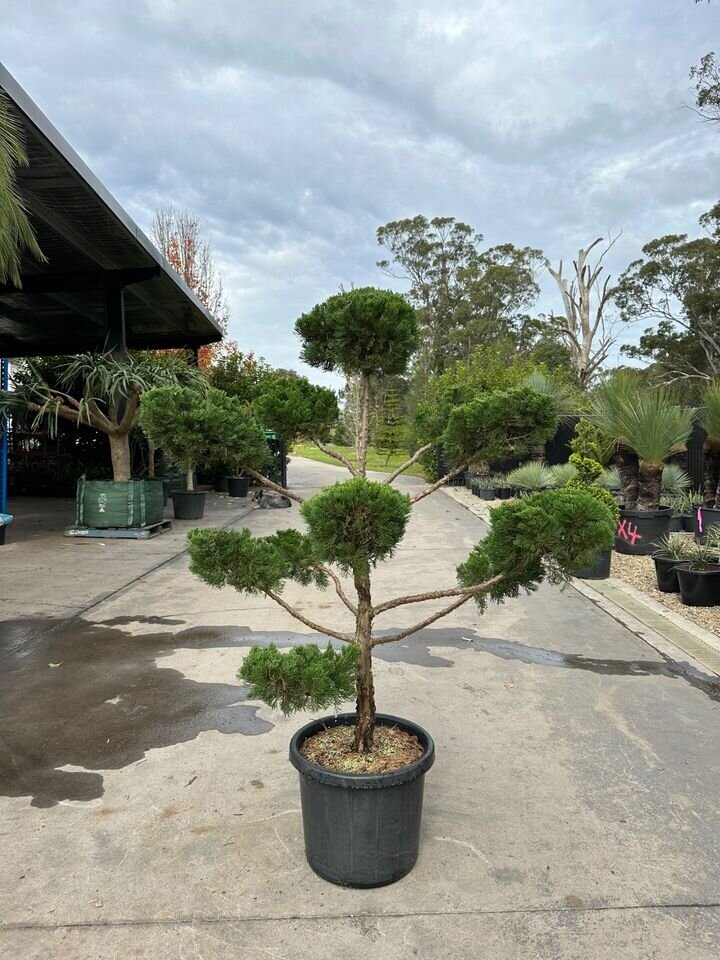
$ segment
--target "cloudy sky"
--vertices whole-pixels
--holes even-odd
[[[696,5],[690,0],[415,0],[65,0],[0,0],[0,59],[146,232],[155,209],[170,202],[190,209],[204,220],[225,282],[232,312],[231,336],[277,365],[299,367],[292,324],[299,313],[346,285],[389,284],[377,269],[376,226],[415,213],[454,216],[471,224],[491,243],[507,241],[541,247],[550,259],[568,258],[592,238],[624,231],[608,262],[612,273],[620,271],[647,240],[665,233],[695,231],[697,217],[720,197],[720,133],[682,106],[693,99],[688,70],[707,50],[720,49],[720,3]],[[540,307],[557,307],[551,285],[545,286]]]

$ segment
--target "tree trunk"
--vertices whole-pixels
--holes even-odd
[[[639,463],[637,455],[626,447],[620,447],[617,452],[617,463],[623,498],[623,504],[626,509],[635,509],[638,497]]]
[[[663,465],[641,463],[639,470],[638,494],[635,508],[642,511],[650,511],[658,509],[660,500]]]
[[[156,447],[154,442],[148,439],[148,478],[155,478],[155,461]]]
[[[357,695],[356,706],[356,721],[354,739],[354,749],[362,754],[372,749],[376,710],[373,681],[371,636],[372,626],[372,609],[369,571],[355,574],[355,585],[358,597],[355,639],[360,648],[356,674]]]
[[[129,481],[131,477],[131,464],[129,436],[126,432],[122,434],[108,434],[110,448],[114,481]]]
[[[187,468],[186,477],[186,489],[190,492],[194,491],[194,486],[193,467],[191,466]]]
[[[369,420],[370,398],[370,376],[366,373],[361,373],[361,380],[360,409],[360,421],[359,438],[357,454],[358,458],[358,468],[360,473],[363,478],[366,474],[367,453],[369,441]]]
[[[720,485],[720,451],[706,445],[704,453],[704,473],[703,482],[704,504],[706,507],[713,508],[717,506],[718,493],[718,489]]]

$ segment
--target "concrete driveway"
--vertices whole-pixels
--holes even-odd
[[[433,732],[438,762],[427,777],[423,844],[419,864],[406,880],[376,891],[343,890],[316,878],[304,860],[296,776],[287,759],[287,741],[306,716],[285,717],[249,700],[233,677],[248,645],[271,641],[285,646],[306,638],[302,627],[271,602],[210,589],[189,574],[186,554],[147,565],[140,579],[127,580],[128,545],[109,542],[103,549],[106,582],[116,560],[119,588],[99,601],[100,586],[75,585],[65,564],[67,612],[49,612],[37,574],[9,611],[0,652],[0,956],[11,958],[153,958],[371,960],[378,958],[572,960],[615,957],[631,960],[716,959],[720,953],[720,836],[719,678],[666,659],[574,590],[545,589],[479,616],[470,603],[412,639],[378,649],[376,686],[379,709],[412,718]],[[377,599],[454,583],[454,568],[484,532],[483,523],[441,492],[421,502],[393,563],[377,571]],[[334,595],[289,586],[285,594],[309,615],[336,627],[349,621]],[[291,464],[291,482],[302,493],[344,476],[342,470],[297,460]],[[236,522],[261,535],[298,521],[295,507],[285,511],[258,511]],[[388,611],[381,628],[402,628],[433,607]],[[87,565],[88,542],[68,544]],[[53,569],[53,544],[47,540],[45,569]],[[150,544],[132,543],[140,559]],[[10,569],[0,551],[0,577]]]

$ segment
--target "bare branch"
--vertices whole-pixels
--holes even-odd
[[[304,502],[303,498],[278,484],[251,468],[244,466],[243,472],[255,479],[258,483],[286,496],[298,503]]]
[[[430,442],[415,452],[410,459],[409,459],[390,474],[383,482],[386,484],[390,484],[401,474],[420,459],[421,456],[436,446],[435,442]]]
[[[464,464],[453,471],[446,474],[446,475],[436,482],[411,498],[411,503],[415,503],[434,492],[450,480],[468,468],[468,464]]]
[[[349,610],[355,615],[357,615],[357,608],[348,598],[337,575],[328,567],[322,564],[317,564],[316,569],[320,570],[326,574],[333,582],[338,596]]]
[[[359,472],[347,457],[327,446],[316,437],[312,437],[313,443],[325,454],[337,460],[345,466],[354,477],[360,476]]]
[[[342,634],[324,626],[318,624],[306,618],[277,594],[272,591],[267,591],[267,595],[282,607],[292,616],[296,619],[317,632],[330,636],[343,642],[350,643],[354,642],[354,638],[346,634]]]
[[[488,589],[504,579],[504,575],[499,574],[488,581],[469,590],[452,603],[413,626],[401,632],[387,636],[378,637],[373,640],[373,646],[394,642],[405,638],[421,630],[445,616],[465,603],[473,596]]]
[[[390,609],[403,605],[454,596],[459,596],[467,594],[472,595],[486,588],[492,581],[487,583],[470,587],[465,587],[451,588],[446,590],[430,592],[419,594],[402,596],[393,600],[384,602],[378,605],[373,608],[373,615],[377,615]]]

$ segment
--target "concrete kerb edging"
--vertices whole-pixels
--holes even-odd
[[[660,603],[624,581],[612,577],[607,580],[587,582],[574,577],[570,586],[663,655],[677,661],[679,651],[683,655],[682,659],[698,669],[708,669],[720,676],[720,638]],[[482,520],[488,523],[490,509],[486,501],[480,500],[464,488],[443,487],[443,492]]]

